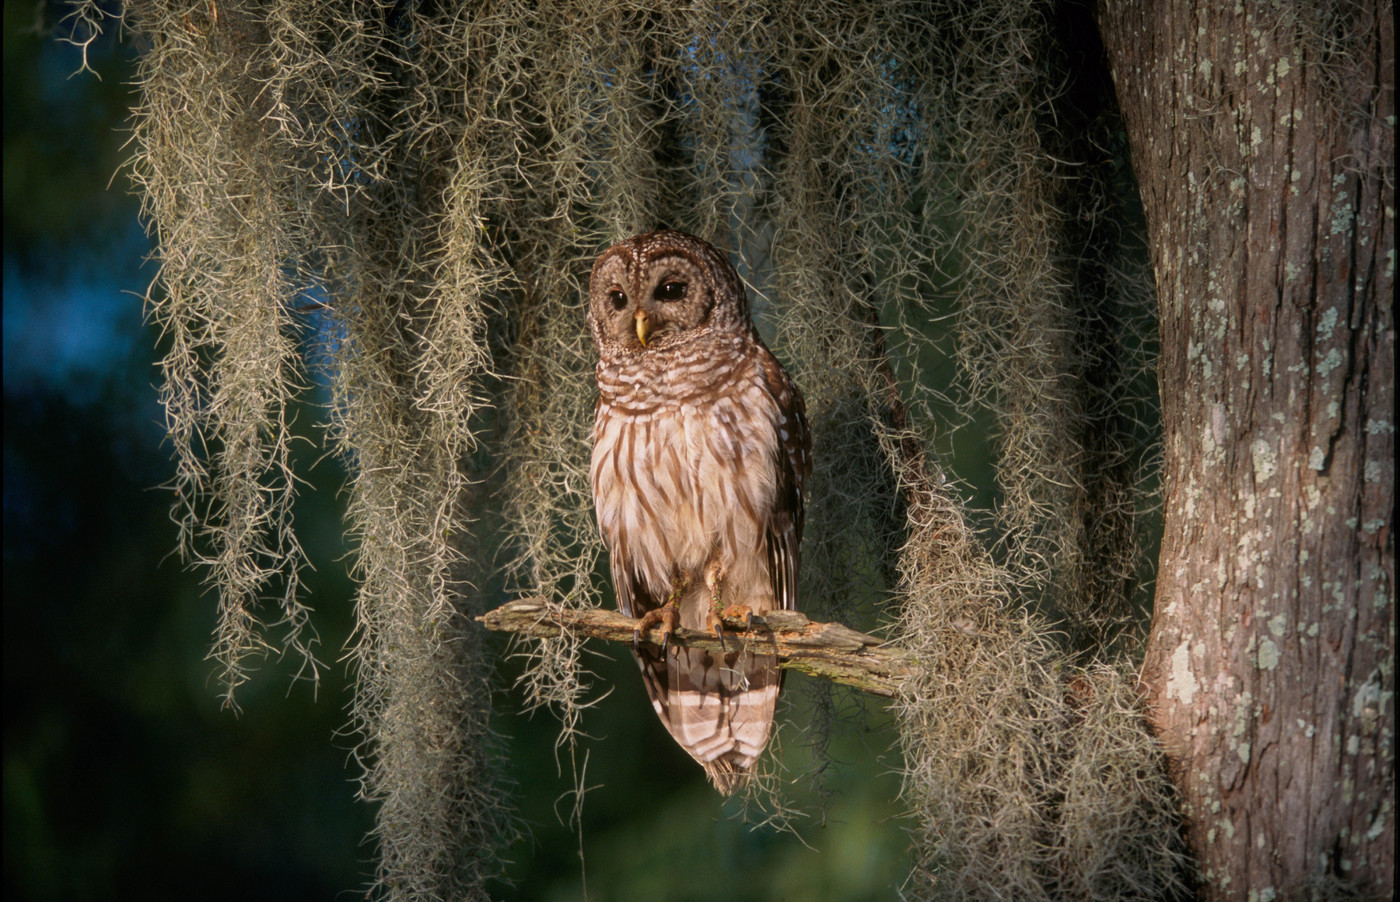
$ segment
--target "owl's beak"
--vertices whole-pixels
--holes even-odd
[[[642,310],[638,310],[635,314],[635,325],[636,333],[641,344],[645,349],[648,338],[651,333],[651,327],[647,313]]]

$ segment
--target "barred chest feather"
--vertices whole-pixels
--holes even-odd
[[[773,507],[782,413],[764,381],[759,359],[743,336],[727,336],[630,365],[600,363],[596,374],[600,395],[594,430],[591,478],[599,526],[610,549],[657,599],[667,596],[678,576],[689,577],[693,586],[703,583],[702,571],[716,549],[726,572],[724,604],[742,601],[758,612],[778,606],[773,598],[764,549],[766,514]],[[702,611],[682,605],[683,626],[704,629]]]

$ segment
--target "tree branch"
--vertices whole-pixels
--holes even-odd
[[[669,640],[676,645],[713,651],[734,650],[737,643],[759,652],[777,655],[780,667],[851,686],[882,697],[894,698],[911,669],[908,655],[877,638],[835,623],[814,622],[794,611],[774,611],[754,618],[752,631],[744,632],[744,622],[725,620],[725,649],[714,634],[679,628]],[[565,630],[591,638],[631,644],[640,621],[616,612],[599,609],[562,609],[538,598],[525,598],[510,602],[475,619],[490,629],[541,638],[555,637]],[[653,627],[641,633],[641,642],[660,645],[660,627]]]

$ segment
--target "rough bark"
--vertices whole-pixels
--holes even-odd
[[[1153,625],[1143,675],[1158,730],[1184,800],[1189,842],[1201,865],[1201,892],[1207,899],[1391,898],[1394,875],[1394,539],[1393,534],[1394,40],[1391,4],[1190,3],[1167,0],[1100,2],[1098,13],[1144,203],[1159,299],[1162,337],[1161,389],[1165,437],[1165,526]]]
[[[778,655],[780,667],[851,686],[882,697],[895,697],[913,665],[906,654],[877,638],[836,623],[813,622],[795,611],[773,611],[755,619],[749,631],[742,622],[725,619],[726,637],[722,640],[712,633],[678,628],[669,641],[681,646],[704,648],[713,651],[734,651],[740,643],[753,643],[757,649]],[[630,643],[636,640],[660,646],[662,639],[660,626],[638,632],[640,621],[615,612],[593,608],[582,609],[564,608],[539,599],[514,600],[475,619],[490,629],[541,638],[553,637],[566,630],[591,638]]]

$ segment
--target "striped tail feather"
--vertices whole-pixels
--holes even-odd
[[[703,766],[711,782],[724,795],[732,794],[749,774],[753,764],[768,742],[782,676],[776,657],[743,650],[719,654],[705,650],[671,646],[663,652],[645,647],[636,653],[648,693],[663,724],[682,747]]]

